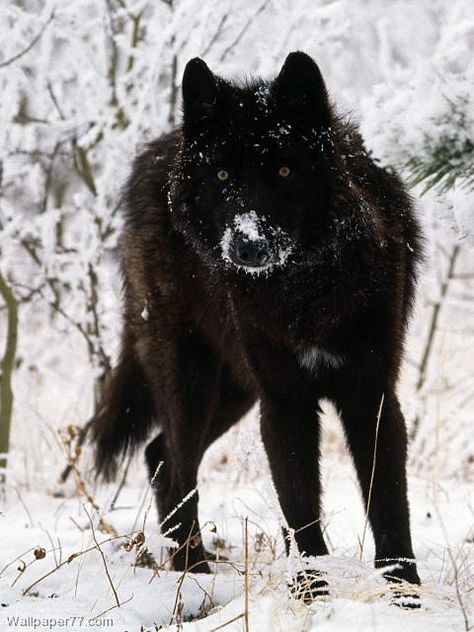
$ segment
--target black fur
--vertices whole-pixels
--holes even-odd
[[[403,557],[391,576],[419,584],[411,544],[405,475],[406,431],[396,392],[407,321],[413,301],[416,265],[421,253],[420,234],[410,200],[397,176],[380,168],[368,155],[356,128],[334,113],[318,66],[304,53],[291,53],[275,81],[235,84],[215,76],[201,59],[189,61],[183,78],[184,126],[154,142],[136,159],[128,185],[122,246],[125,287],[123,351],[94,427],[97,449],[96,470],[107,475],[114,471],[116,459],[143,441],[154,422],[162,431],[145,452],[151,477],[160,461],[165,462],[155,487],[161,519],[196,485],[197,470],[205,449],[240,418],[258,398],[261,404],[261,431],[277,493],[288,525],[296,530],[298,549],[311,556],[327,553],[319,522],[319,400],[329,398],[339,411],[366,501],[368,496],[378,413],[382,401],[375,473],[369,516],[375,539],[377,567]],[[199,532],[196,495],[175,514],[169,524],[181,523],[174,536],[183,547],[174,557],[174,568],[189,566],[207,571],[206,552],[195,537],[191,548],[184,543]]]

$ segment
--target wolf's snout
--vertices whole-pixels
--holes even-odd
[[[270,259],[270,255],[267,242],[261,239],[257,240],[250,240],[240,235],[236,235],[233,242],[230,253],[230,256],[234,263],[241,266],[253,267],[257,268],[266,265]]]
[[[289,255],[292,251],[294,245],[289,235],[281,227],[271,224],[264,215],[259,215],[252,210],[246,213],[234,215],[231,224],[227,226],[221,238],[220,245],[223,259],[235,269],[242,270],[251,275],[258,275],[262,272],[269,274],[275,267],[280,268],[284,266]]]

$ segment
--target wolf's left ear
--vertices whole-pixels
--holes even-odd
[[[330,126],[331,115],[327,91],[323,78],[318,66],[311,57],[302,52],[293,52],[288,55],[280,72],[275,82],[276,96],[292,113],[315,119],[320,126]]]
[[[218,84],[215,76],[204,61],[199,58],[194,58],[189,61],[185,68],[183,76],[182,87],[184,114],[185,120],[190,118],[199,120],[205,118],[211,114],[216,102],[218,91]]]

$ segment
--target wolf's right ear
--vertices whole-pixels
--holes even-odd
[[[185,121],[190,120],[199,120],[207,118],[212,112],[215,106],[218,92],[218,84],[215,76],[203,60],[197,57],[190,60],[186,65],[183,76],[182,86],[184,117]]]

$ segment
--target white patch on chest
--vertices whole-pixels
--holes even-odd
[[[316,346],[312,346],[299,353],[299,362],[302,367],[314,373],[318,371],[322,367],[337,369],[343,365],[343,356],[329,352]]]
[[[145,299],[143,309],[141,313],[141,317],[144,321],[148,321],[149,317],[149,310],[148,303]]]

